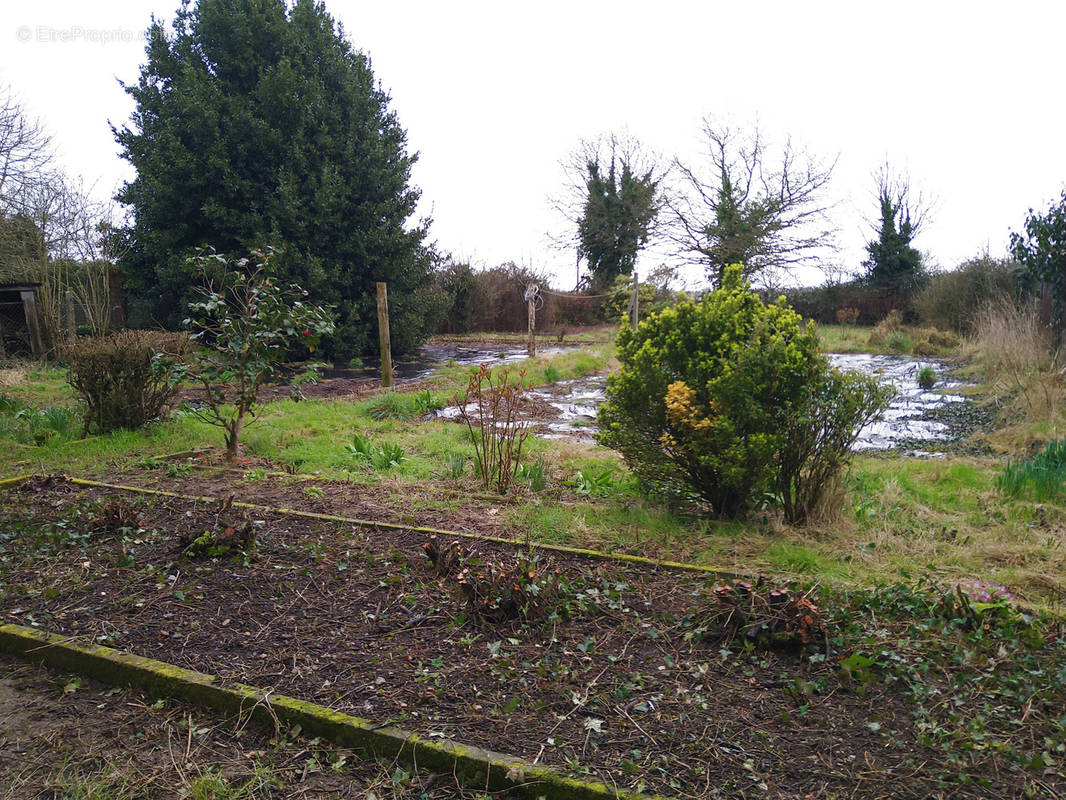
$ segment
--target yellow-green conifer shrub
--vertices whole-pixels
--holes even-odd
[[[607,401],[599,413],[600,441],[621,453],[633,471],[648,482],[668,491],[699,495],[721,516],[741,516],[759,496],[773,492],[781,498],[788,520],[801,522],[822,499],[809,485],[812,476],[826,486],[836,477],[859,426],[883,406],[884,395],[871,380],[839,374],[817,351],[814,328],[783,302],[765,305],[742,279],[740,266],[727,268],[721,288],[697,302],[685,301],[642,322],[635,331],[624,325],[618,339],[619,371],[607,381]],[[802,451],[799,458],[788,450]]]

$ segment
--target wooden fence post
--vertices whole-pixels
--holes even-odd
[[[376,282],[377,294],[377,312],[379,328],[379,333],[381,368],[381,383],[383,388],[391,388],[393,384],[393,369],[392,365],[387,296],[387,284],[383,282]]]
[[[535,332],[535,303],[537,292],[537,286],[531,283],[527,287],[525,294],[528,306],[528,332],[527,355],[530,359],[536,356]]]

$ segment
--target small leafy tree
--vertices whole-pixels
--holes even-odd
[[[825,358],[818,353],[813,326],[781,301],[766,306],[742,279],[742,267],[735,265],[725,269],[722,287],[697,303],[685,301],[641,323],[635,331],[624,324],[618,340],[619,370],[607,383],[607,401],[599,410],[600,442],[619,451],[638,476],[671,492],[703,497],[719,516],[734,517],[743,514],[760,494],[774,491],[786,496],[785,511],[789,521],[800,522],[821,498],[821,490],[844,464],[856,428],[882,402],[869,385],[858,385],[830,371]]]
[[[1031,209],[1026,219],[1024,235],[1012,231],[1010,239],[1011,254],[1023,267],[1022,279],[1024,288],[1032,291],[1044,283],[1051,294],[1056,326],[1061,330],[1066,322],[1066,190],[1063,190],[1060,201],[1051,205],[1046,214],[1040,215]]]
[[[300,348],[312,354],[321,339],[333,333],[334,325],[330,312],[306,302],[308,293],[295,284],[283,285],[276,280],[272,267],[274,250],[268,247],[232,262],[225,255],[203,250],[188,262],[205,281],[201,300],[189,304],[190,316],[183,323],[194,330],[192,338],[205,345],[192,359],[186,375],[202,386],[206,394],[205,406],[193,411],[203,421],[224,428],[227,463],[235,459],[240,436],[248,417],[255,417],[258,391],[263,384],[279,376],[282,360]],[[289,376],[295,391],[300,382],[315,378],[317,364],[307,364],[303,371]]]

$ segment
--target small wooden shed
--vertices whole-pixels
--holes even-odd
[[[40,358],[46,355],[42,338],[40,317],[37,306],[37,291],[41,284],[37,283],[9,283],[0,285],[0,357],[25,356]]]

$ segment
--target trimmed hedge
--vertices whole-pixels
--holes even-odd
[[[151,331],[125,331],[110,336],[80,340],[66,348],[63,354],[69,365],[67,381],[85,403],[84,436],[92,430],[103,433],[122,428],[136,429],[161,416],[177,389],[172,367],[192,350],[188,334]]]

